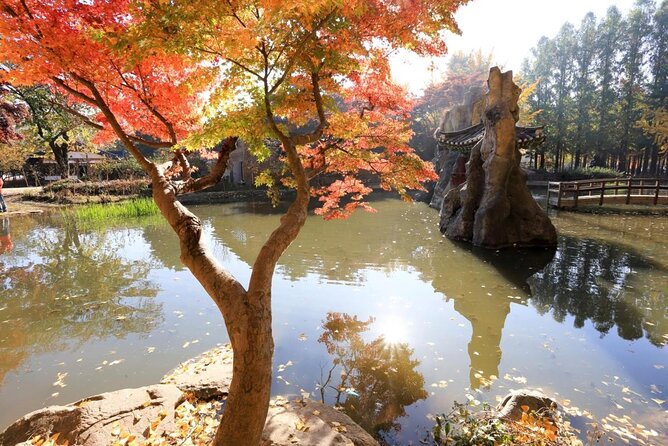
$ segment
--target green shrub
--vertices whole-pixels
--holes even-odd
[[[503,420],[496,418],[490,406],[485,403],[481,404],[481,410],[472,410],[473,406],[481,403],[474,400],[467,404],[455,403],[452,410],[449,414],[437,415],[435,419],[436,424],[433,428],[430,436],[424,440],[422,444],[430,444],[434,446],[558,446],[574,444],[576,434],[567,422],[563,422],[559,413],[541,414],[530,412],[528,406],[522,406],[523,413],[521,419],[517,421]],[[555,422],[550,417],[554,416]]]
[[[98,181],[106,181],[120,179],[132,179],[144,177],[145,173],[137,161],[133,158],[124,158],[126,159],[112,160],[108,159],[98,163],[90,165],[87,172],[89,178]]]
[[[150,182],[146,179],[136,179],[132,180],[118,180],[95,182],[83,182],[75,180],[63,180],[52,183],[44,187],[43,193],[58,196],[80,195],[81,196],[97,196],[101,195],[118,196],[149,196],[151,191]]]
[[[616,178],[623,177],[626,175],[613,169],[601,167],[590,167],[588,168],[579,168],[570,170],[566,170],[559,173],[560,179],[563,181],[591,179]]]

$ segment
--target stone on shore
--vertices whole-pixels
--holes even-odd
[[[229,345],[216,347],[205,352],[196,357],[182,363],[163,377],[160,384],[173,384],[182,391],[193,394],[196,398],[206,400],[222,397],[228,393],[233,371],[232,366],[232,351]]]
[[[296,401],[271,407],[268,414],[263,435],[263,446],[291,446],[296,445],[349,446],[380,446],[377,441],[346,415],[329,406],[313,401],[303,400],[305,401]]]
[[[497,416],[499,419],[517,421],[521,419],[527,407],[529,413],[537,413],[552,420],[552,413],[556,410],[558,406],[556,402],[543,393],[537,390],[527,389],[521,389],[519,390],[514,390],[504,397],[497,408],[498,413]]]
[[[90,446],[107,446],[117,440],[122,433],[134,435],[141,442],[177,432],[184,420],[178,421],[177,408],[183,415],[183,407],[195,408],[190,402],[224,399],[228,392],[232,376],[232,350],[227,345],[212,349],[181,364],[164,377],[161,384],[100,394],[65,406],[52,406],[32,412],[19,419],[0,434],[0,445],[12,445],[31,446],[30,439],[39,435],[43,438],[59,433],[58,442]],[[305,446],[378,446],[378,442],[346,415],[332,408],[314,401],[302,400],[288,402],[285,398],[277,397],[269,410],[263,436],[263,446],[292,446],[297,444]],[[209,407],[206,419],[210,422],[207,426],[215,430],[217,422],[212,420],[217,416],[215,408]]]
[[[106,446],[112,443],[113,433],[116,429],[134,432],[143,435],[148,432],[151,421],[165,415],[158,427],[159,432],[174,430],[174,409],[183,399],[182,393],[176,386],[160,384],[133,389],[125,389],[93,396],[66,406],[52,406],[32,412],[19,419],[0,434],[0,445],[30,445],[29,439],[39,435],[43,438],[60,432],[59,442],[66,440],[71,444],[98,446]]]

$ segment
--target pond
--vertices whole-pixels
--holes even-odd
[[[346,221],[324,222],[314,215],[281,260],[275,276],[273,292],[275,355],[273,394],[339,402],[363,427],[392,444],[418,444],[432,425],[431,415],[450,411],[453,401],[494,402],[512,388],[535,387],[553,395],[577,414],[584,430],[593,417],[611,429],[656,444],[666,444],[668,397],[668,221],[667,217],[591,215],[564,213],[552,216],[560,234],[557,251],[481,251],[447,240],[437,230],[438,213],[426,206],[388,199],[375,202],[378,214],[359,213]],[[221,317],[205,293],[179,261],[175,237],[159,217],[114,223],[104,228],[86,228],[48,217],[11,219],[12,251],[0,255],[0,430],[25,413],[49,404],[65,404],[95,393],[152,384],[180,362],[227,340]],[[281,215],[264,204],[244,203],[193,207],[204,222],[205,234],[218,258],[243,284],[248,282],[251,262]]]

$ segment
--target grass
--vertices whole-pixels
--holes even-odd
[[[91,222],[117,219],[132,218],[155,215],[159,213],[157,206],[151,198],[139,198],[117,203],[99,204],[92,204],[79,206],[66,212],[78,221]]]

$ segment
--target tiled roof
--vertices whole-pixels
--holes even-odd
[[[480,123],[471,127],[453,132],[439,132],[437,135],[438,143],[442,148],[453,149],[459,151],[468,151],[479,141],[484,137],[485,131],[483,123]],[[541,144],[546,139],[542,127],[524,127],[516,126],[516,135],[518,148],[524,148],[531,144]]]

